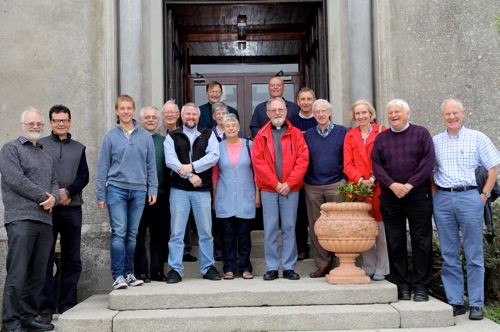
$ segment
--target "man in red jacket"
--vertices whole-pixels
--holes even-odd
[[[266,270],[263,280],[273,280],[278,278],[278,271],[280,264],[280,257],[278,247],[278,240],[279,222],[281,218],[282,240],[282,252],[283,278],[294,280],[301,278],[294,270],[297,259],[297,249],[295,237],[295,228],[299,191],[303,183],[303,179],[308,166],[309,154],[307,146],[301,131],[293,126],[286,118],[287,111],[285,101],[280,97],[274,97],[267,102],[267,115],[271,120],[259,130],[252,147],[252,161],[255,172],[257,186],[260,187],[263,210]]]

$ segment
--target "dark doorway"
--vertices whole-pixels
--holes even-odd
[[[308,86],[314,89],[319,98],[328,98],[328,78],[326,16],[326,0],[294,1],[172,1],[164,0],[165,31],[165,99],[177,99],[179,104],[195,100],[197,89],[212,80],[216,80],[224,84],[225,93],[229,90],[234,90],[235,94],[226,101],[238,109],[243,128],[247,129],[256,99],[255,89],[262,90],[262,85],[266,85],[270,78],[278,72],[282,73],[287,84],[286,90],[296,92],[301,86]],[[252,65],[261,66],[262,72],[206,72],[192,71],[192,65]],[[279,70],[266,70],[268,65],[284,65],[295,64],[297,68],[293,71]],[[206,102],[206,98],[201,102],[195,101],[200,105]],[[263,102],[268,96],[263,96]]]

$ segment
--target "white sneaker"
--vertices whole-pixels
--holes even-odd
[[[114,282],[113,284],[113,288],[116,289],[124,289],[128,287],[128,283],[127,282],[123,276],[118,276]]]
[[[139,286],[145,283],[143,282],[145,281],[138,279],[137,280],[133,274],[128,274],[126,278],[126,283],[130,286]]]

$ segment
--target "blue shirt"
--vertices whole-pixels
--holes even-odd
[[[326,127],[324,131],[321,131],[321,129],[319,125],[316,126],[316,130],[318,134],[319,134],[323,137],[327,137],[334,128],[334,124],[333,123],[329,123],[327,127]]]
[[[215,165],[219,159],[219,143],[213,131],[210,136],[206,150],[206,155],[202,158],[193,162],[193,167],[197,173],[202,173]],[[177,156],[175,149],[174,142],[171,136],[167,135],[164,142],[165,160],[166,166],[177,173],[179,169],[182,165]],[[191,147],[192,148],[195,138],[201,134],[196,127],[192,129],[183,126],[183,132],[189,139]],[[185,178],[188,176],[180,176]]]
[[[487,136],[480,132],[462,127],[457,136],[453,137],[446,131],[433,137],[436,157],[436,165],[434,171],[434,181],[439,187],[450,188],[461,186],[476,186],[475,169],[480,165],[488,169],[500,164],[500,155],[491,141]]]

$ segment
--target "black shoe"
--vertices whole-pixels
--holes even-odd
[[[167,274],[166,279],[166,283],[170,284],[177,283],[183,280],[182,279],[182,278],[178,272],[172,269]]]
[[[219,254],[219,255],[214,256],[214,260],[217,261],[222,261],[222,255]]]
[[[414,294],[413,301],[418,302],[425,302],[429,300],[429,297],[426,291],[422,290],[416,290]]]
[[[151,280],[147,274],[143,273],[141,274],[135,274],[139,280],[143,280],[144,283],[150,283],[151,281]]]
[[[308,259],[309,257],[309,253],[307,252],[300,252],[299,254],[298,252],[297,260],[302,261],[300,260]]]
[[[470,307],[469,319],[472,320],[483,320],[484,316],[483,311],[483,309],[478,307]]]
[[[272,270],[268,271],[264,274],[263,279],[267,281],[274,280],[278,278],[279,277],[278,272],[277,270]]]
[[[401,290],[399,291],[398,292],[398,299],[401,300],[411,300],[411,292],[408,290]]]
[[[452,304],[453,312],[453,316],[455,316],[462,315],[466,313],[466,310],[464,305],[456,305]]]
[[[36,319],[36,321],[49,324],[50,323],[52,322],[52,318],[53,314],[51,313],[41,313]]]
[[[1,330],[4,332],[25,332],[25,330],[20,327],[17,327],[12,329],[6,330]]]
[[[54,330],[54,325],[50,323],[47,323],[39,322],[33,319],[33,320],[21,324],[23,328],[29,331],[50,331]]]
[[[187,253],[183,255],[183,261],[186,262],[196,262],[197,260],[197,258],[189,253]]]
[[[298,274],[293,270],[284,270],[283,273],[283,277],[284,279],[293,280],[299,280],[300,278],[299,274]]]
[[[221,278],[220,274],[215,267],[216,266],[210,266],[205,274],[203,275],[203,279],[206,279],[214,281],[219,280],[221,280]]]
[[[151,280],[156,281],[163,281],[161,282],[167,281],[167,277],[161,272],[153,274],[152,275]],[[145,282],[147,281],[143,279]]]

